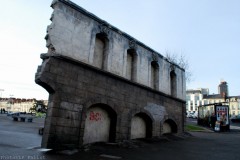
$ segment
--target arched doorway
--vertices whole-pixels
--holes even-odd
[[[131,123],[131,133],[130,137],[131,139],[144,138],[148,138],[152,137],[152,122],[151,118],[146,114],[144,113],[139,113],[137,114],[132,118]]]
[[[96,142],[115,142],[116,128],[117,115],[116,113],[112,108],[106,105],[102,104],[96,104],[87,109],[86,116],[84,132],[83,139],[83,144],[91,143]]]
[[[177,127],[176,123],[172,120],[170,119],[168,119],[164,121],[163,126],[163,134],[176,133],[177,133]]]

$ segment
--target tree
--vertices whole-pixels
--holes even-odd
[[[186,55],[180,54],[180,55],[173,53],[168,52],[170,51],[166,51],[166,57],[168,61],[172,63],[177,65],[185,70],[185,74],[186,82],[188,83],[192,81],[192,71],[190,71],[189,63],[186,57],[184,56]]]
[[[41,100],[35,100],[35,101],[32,108],[31,107],[29,111],[32,112],[39,112],[46,113],[47,108],[46,110],[47,106],[43,103],[45,102]]]

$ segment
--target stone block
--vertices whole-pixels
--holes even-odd
[[[73,106],[73,111],[77,112],[81,112],[83,108],[83,105],[75,104]]]

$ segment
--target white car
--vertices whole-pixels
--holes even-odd
[[[192,113],[188,113],[187,116],[189,118],[193,118],[193,114]]]
[[[196,113],[192,114],[192,118],[198,118],[198,112],[194,112]]]
[[[198,118],[198,113],[196,112],[194,113],[189,113],[187,114],[187,118]]]

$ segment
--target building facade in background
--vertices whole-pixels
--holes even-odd
[[[190,89],[186,91],[186,112],[189,113],[194,113],[198,111],[198,107],[199,105],[203,105],[208,103],[207,101],[203,99],[204,97],[209,95],[209,89],[205,88],[200,88],[198,89]]]
[[[204,88],[196,89],[197,90],[190,89],[186,91],[186,112],[189,113],[193,113],[198,112],[198,106],[208,105],[220,103],[224,103],[229,105],[229,114],[230,116],[234,116],[240,114],[240,96],[229,96],[228,85],[226,81],[221,81],[219,85],[218,86],[218,94],[209,94],[209,89],[202,89]]]
[[[229,96],[228,98],[227,96],[226,102],[228,102],[229,106],[229,115],[233,117],[237,115],[240,115],[240,96]]]
[[[21,112],[30,113],[32,112],[31,108],[33,108],[34,104],[38,101],[40,101],[45,105],[47,106],[48,101],[46,100],[27,99],[21,98],[0,98],[0,108],[3,109],[8,112]]]

